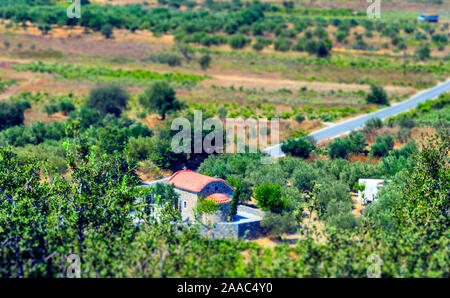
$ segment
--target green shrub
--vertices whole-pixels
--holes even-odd
[[[143,137],[139,136],[140,137],[133,137],[129,138],[127,147],[129,156],[134,159],[140,161],[147,159],[147,158],[151,152],[155,149],[155,143],[151,138],[147,137]]]
[[[28,144],[23,147],[15,147],[13,152],[17,153],[17,158],[23,162],[27,160],[32,159],[47,163],[51,167],[50,172],[55,172],[61,174],[66,173],[67,169],[67,165],[65,157],[65,151],[63,147],[58,144],[58,146],[48,145],[44,143],[40,145],[34,145]]]
[[[424,44],[420,46],[415,50],[415,56],[416,56],[418,60],[422,60],[422,61],[426,60],[430,58],[430,52],[431,52],[429,47],[428,44]]]
[[[366,98],[366,102],[370,104],[389,105],[388,97],[386,92],[382,86],[371,85],[371,92],[367,94]]]
[[[111,127],[107,126],[108,127],[101,128],[98,134],[98,143],[99,147],[107,153],[110,154],[114,153],[115,151],[122,152],[125,148],[127,144],[128,137],[125,131],[115,127]]]
[[[361,153],[365,153],[365,149],[367,145],[366,141],[366,137],[361,132],[353,131],[352,131],[346,139],[348,143],[348,152],[351,153],[357,154]]]
[[[257,201],[262,210],[269,211],[269,210],[273,212],[279,213],[285,208],[287,203],[281,196],[281,188],[279,184],[276,185],[265,183],[255,187],[254,190],[253,196]]]
[[[211,56],[208,54],[204,54],[206,55],[202,55],[199,60],[200,65],[203,70],[207,70],[205,69],[209,68],[211,61]]]
[[[381,128],[383,125],[383,123],[381,119],[377,117],[376,118],[372,118],[366,121],[364,127],[364,131],[366,132],[370,132],[374,130],[372,129]]]
[[[432,41],[438,43],[447,44],[448,42],[448,38],[446,34],[436,34],[432,36]]]
[[[319,178],[319,174],[317,170],[314,168],[308,163],[303,163],[293,171],[292,176],[292,182],[293,186],[297,188],[300,193],[312,191],[316,180]]]
[[[229,45],[234,49],[241,49],[246,46],[249,41],[249,40],[242,35],[240,34],[236,34],[238,35],[233,35],[233,36],[229,38]]]
[[[145,112],[141,112],[137,114],[137,117],[140,119],[145,119],[147,117],[147,113],[144,111]]]
[[[44,110],[49,116],[54,114],[58,112],[59,110],[57,105],[53,104],[47,104],[45,105],[44,106]]]
[[[394,137],[392,135],[388,134],[387,135],[379,136],[375,138],[375,143],[380,143],[384,142],[387,145],[388,149],[388,150],[392,150],[394,146]]]
[[[274,45],[274,49],[277,51],[279,51],[286,52],[290,50],[292,46],[292,41],[289,39],[284,37],[280,37],[275,41]]]
[[[107,85],[98,87],[91,90],[87,103],[87,107],[97,109],[102,115],[111,114],[115,115],[117,117],[121,116],[122,111],[126,106],[129,99],[129,94],[125,89],[120,86],[116,85]]]
[[[347,212],[330,217],[328,221],[328,224],[337,228],[341,230],[352,230],[359,226],[359,221],[355,216],[355,215],[349,212]]]
[[[264,44],[257,42],[253,44],[252,47],[254,50],[259,51],[263,50],[264,46]]]
[[[67,115],[71,112],[75,110],[75,106],[72,101],[68,100],[61,100],[58,104],[58,110],[62,112],[66,115]]]
[[[150,57],[150,60],[157,63],[166,64],[170,66],[181,66],[182,64],[182,59],[179,55],[172,53],[160,53],[158,54]]]
[[[0,101],[0,130],[6,129],[6,128],[18,125],[22,125],[24,120],[24,113],[25,107],[18,102],[8,101],[10,102]]]
[[[382,157],[387,155],[389,151],[388,145],[384,142],[377,142],[379,143],[375,143],[372,145],[370,153],[371,153],[371,156],[378,157]]]
[[[39,26],[38,24],[38,28],[42,33],[42,35],[47,35],[52,28],[53,27],[49,24],[40,24]]]
[[[309,158],[311,152],[314,148],[314,147],[309,141],[304,138],[300,138],[298,139],[290,139],[282,143],[281,147],[282,151],[286,153],[296,157],[300,157],[305,159]]]
[[[104,37],[108,39],[112,37],[113,33],[113,27],[109,24],[105,24],[101,29],[101,33]]]
[[[130,137],[136,137],[134,138],[141,137],[152,137],[153,135],[154,134],[152,129],[151,129],[146,125],[140,122],[136,122],[128,127],[126,130],[127,130],[127,135]]]
[[[286,233],[294,233],[298,226],[294,216],[290,213],[286,212],[281,213],[277,213],[267,212],[264,217],[264,218],[261,222],[261,226],[264,232],[273,237],[278,237]]]
[[[303,113],[298,113],[300,114],[296,114],[294,118],[296,122],[300,123],[304,121],[305,119],[305,117]]]
[[[389,155],[394,157],[398,159],[401,157],[407,158],[411,156],[414,153],[418,151],[418,147],[414,140],[411,140],[407,142],[402,148],[391,151]]]
[[[160,206],[161,206],[167,203],[173,206],[178,203],[179,197],[180,196],[174,189],[174,185],[170,184],[161,183],[157,183],[152,186],[150,193],[153,201],[148,203],[154,203]]]
[[[304,37],[302,37],[298,39],[297,40],[293,47],[293,50],[301,52],[304,51],[306,51],[306,44],[308,41],[309,40]]]
[[[347,158],[349,152],[348,147],[348,143],[345,139],[339,138],[335,140],[329,145],[329,156],[334,159],[335,158],[343,158],[343,159]]]
[[[402,128],[398,131],[397,135],[397,139],[404,144],[411,135],[411,133],[410,129],[406,128]]]
[[[397,122],[400,127],[403,128],[412,128],[416,126],[416,124],[414,120],[412,118],[408,117],[400,117]]]
[[[81,122],[80,123],[83,128],[87,128],[92,125],[97,124],[101,119],[101,115],[99,110],[86,107],[82,107],[77,111],[75,111],[69,114],[72,119],[77,119]]]
[[[30,144],[37,145],[47,140],[59,140],[66,136],[66,128],[65,123],[55,121],[50,123],[43,123],[38,121],[29,126],[15,126],[8,128],[1,132],[1,137],[0,137],[3,141],[5,146],[11,145],[12,146],[25,146],[26,144]]]
[[[333,216],[347,213],[352,210],[353,203],[349,191],[348,187],[341,182],[333,180],[328,177],[320,177],[319,182],[316,189],[314,190],[315,194],[314,204],[319,217],[327,220]]]
[[[316,52],[316,56],[322,58],[329,56],[331,52],[332,45],[330,40],[326,39],[321,39],[318,43]]]

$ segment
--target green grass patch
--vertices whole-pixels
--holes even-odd
[[[13,68],[18,71],[28,71],[46,73],[52,73],[59,74],[62,79],[83,79],[98,82],[103,82],[120,81],[125,83],[138,84],[142,84],[146,83],[150,80],[162,80],[189,85],[195,84],[209,77],[206,76],[174,72],[164,73],[159,73],[142,69],[135,69],[125,70],[120,68],[116,69],[100,66],[89,66],[57,63],[51,64],[40,62],[37,62],[13,65]]]
[[[15,80],[7,80],[3,81],[0,77],[0,92],[2,92],[8,87],[16,83],[18,82]]]

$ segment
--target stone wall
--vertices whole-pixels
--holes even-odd
[[[217,193],[223,193],[231,198],[233,194],[233,188],[226,183],[222,181],[216,181],[210,183],[203,188],[200,193],[196,193],[175,187],[174,189],[180,196],[178,204],[178,207],[181,211],[182,220],[194,222],[194,210],[198,203],[199,195],[205,198],[212,194]],[[228,220],[230,203],[222,204],[220,211],[210,215],[203,216],[203,220],[212,223],[216,223]]]
[[[221,221],[216,223],[210,230],[205,227],[201,228],[202,232],[207,236],[216,239],[236,239],[240,238],[247,239],[254,239],[264,234],[263,233],[260,223],[265,213],[258,209],[240,205],[238,207],[238,214],[239,219],[231,222],[227,221]]]
[[[256,216],[263,218],[265,214],[265,212],[260,209],[247,206],[243,205],[238,205],[237,213],[246,213],[251,215]]]
[[[212,214],[204,214],[203,218],[202,219],[204,223],[215,223],[224,222],[228,221],[230,205],[230,203],[224,203],[219,205],[221,205],[221,209],[217,211]]]
[[[196,193],[191,192],[184,190],[176,188],[174,188],[174,191],[177,192],[180,196],[178,204],[178,207],[181,211],[181,216],[183,221],[194,221],[194,209],[197,205],[198,197]]]
[[[220,222],[214,225],[212,229],[208,229],[205,227],[201,226],[201,230],[204,235],[213,239],[232,239],[237,240],[238,238],[249,239],[254,239],[262,235],[262,231],[260,225],[260,220],[256,221],[248,222],[244,223],[224,222]]]

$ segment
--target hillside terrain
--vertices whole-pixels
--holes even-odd
[[[373,117],[361,129],[336,138],[316,142],[306,135],[343,121],[388,107],[450,79],[450,3],[446,1],[395,0],[382,1],[380,19],[367,17],[365,0],[246,1],[182,0],[82,0],[81,18],[67,18],[68,2],[47,0],[0,0],[0,198],[0,277],[65,277],[66,255],[80,255],[82,277],[366,277],[372,255],[382,257],[381,277],[450,277],[449,247],[450,173],[449,169],[450,95],[447,91],[401,114],[382,120]],[[202,232],[202,222],[187,226],[181,224],[178,199],[169,185],[141,188],[142,183],[167,177],[182,169],[191,169],[208,176],[222,179],[236,189],[231,203],[265,211],[259,239],[208,239]],[[279,132],[271,125],[268,136],[277,132],[285,157],[264,163],[263,147],[252,153],[227,154],[196,152],[194,141],[184,145],[182,153],[174,149],[175,123],[181,118],[193,127],[188,136],[204,138],[215,130],[205,120],[215,118],[223,125],[227,119],[279,120]],[[365,188],[357,182],[362,178],[392,181],[378,191],[377,201],[366,205],[356,200],[357,193]],[[439,13],[439,23],[417,22],[419,13]],[[202,202],[194,212],[212,214],[216,205]],[[229,139],[249,141],[253,129],[246,127],[244,132]],[[201,131],[194,130],[195,116],[201,110]],[[162,210],[161,218],[155,219],[154,210]]]

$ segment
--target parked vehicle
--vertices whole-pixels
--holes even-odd
[[[438,23],[439,19],[439,15],[437,14],[430,13],[426,14],[420,14],[418,18],[419,23],[420,22],[424,22],[426,21],[432,23]]]

